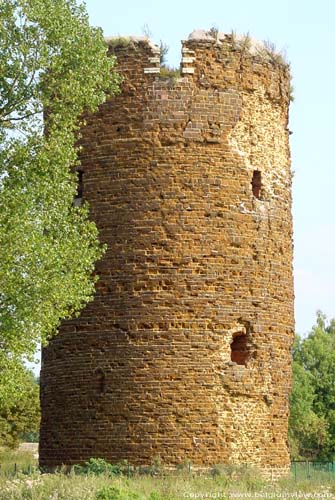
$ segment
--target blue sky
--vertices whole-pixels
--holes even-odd
[[[156,43],[162,40],[169,46],[168,64],[178,66],[180,59],[180,41],[196,28],[208,29],[213,26],[224,32],[250,33],[251,37],[274,42],[279,50],[285,50],[292,69],[295,100],[291,106],[290,117],[292,168],[295,172],[293,196],[295,258],[296,332],[303,334],[308,332],[314,323],[316,310],[320,309],[330,317],[335,317],[335,267],[334,260],[335,238],[335,200],[334,195],[335,175],[334,154],[332,149],[335,144],[335,102],[333,98],[335,87],[335,2],[328,0],[313,1],[309,0],[283,0],[276,2],[269,0],[239,0],[231,1],[209,0],[205,1],[191,0],[182,1],[172,0],[163,2],[146,0],[131,0],[114,2],[109,0],[86,0],[91,24],[103,27],[105,35],[141,35],[143,26],[148,26]]]

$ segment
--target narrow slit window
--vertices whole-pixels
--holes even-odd
[[[82,170],[78,170],[77,172],[78,176],[78,180],[76,197],[74,199],[74,205],[76,206],[80,206],[82,205],[83,197],[83,177],[84,173]]]
[[[106,379],[105,372],[100,368],[98,368],[95,372],[96,382],[97,390],[98,394],[104,394],[106,390]]]
[[[246,365],[249,357],[249,353],[247,339],[247,335],[241,332],[234,335],[233,340],[231,344],[231,361],[236,363],[239,365]]]
[[[252,191],[254,196],[258,199],[262,198],[261,197],[262,181],[261,176],[261,172],[257,170],[256,169],[253,173],[252,183]]]

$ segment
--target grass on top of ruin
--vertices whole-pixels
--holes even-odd
[[[333,475],[319,472],[310,479],[301,479],[295,480],[294,476],[276,481],[264,481],[256,469],[245,466],[216,466],[207,474],[194,473],[189,464],[183,464],[173,473],[165,470],[158,462],[146,470],[129,475],[128,464],[111,465],[101,459],[93,459],[87,466],[73,467],[69,473],[61,469],[54,473],[40,473],[36,460],[30,454],[19,452],[8,452],[0,451],[0,500],[153,500],[212,499],[263,499],[267,500],[298,499],[330,499],[335,497],[335,479]],[[12,466],[14,458],[17,464],[15,474]]]

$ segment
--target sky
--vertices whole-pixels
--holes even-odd
[[[335,182],[335,171],[333,147],[335,143],[335,102],[333,95],[335,88],[335,2],[331,0],[282,0],[278,2],[267,0],[206,0],[170,0],[165,2],[145,0],[128,0],[124,2],[108,0],[87,0],[86,4],[91,24],[102,28],[106,36],[119,35],[143,35],[144,26],[152,33],[151,39],[159,44],[161,40],[169,46],[168,65],[179,66],[181,45],[180,40],[185,39],[195,29],[208,29],[215,27],[228,34],[233,30],[239,34],[248,34],[260,40],[271,40],[280,51],[284,51],[290,63],[293,77],[294,99],[290,110],[291,150],[292,168],[294,172],[293,199],[294,234],[295,257],[294,262],[296,332],[304,335],[309,332],[316,319],[316,312],[319,308],[330,318],[335,317],[335,222],[334,218],[335,206],[334,190]]]

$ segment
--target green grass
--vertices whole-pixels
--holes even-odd
[[[38,467],[37,460],[34,458],[32,453],[28,451],[13,450],[2,448],[0,448],[0,478],[3,476],[12,476],[19,472],[24,473],[29,473]]]
[[[14,477],[10,477],[0,474],[0,500],[154,500],[206,499],[210,498],[227,499],[258,499],[263,498],[267,500],[300,499],[334,498],[335,492],[335,479],[331,474],[315,471],[311,480],[303,479],[296,481],[293,476],[273,482],[263,480],[255,469],[248,467],[217,466],[213,469],[211,474],[196,474],[191,472],[186,468],[181,468],[173,473],[164,472],[163,468],[151,468],[151,474],[136,474],[129,478],[125,475],[119,475],[117,466],[107,467],[98,460],[92,460],[91,464],[84,469],[73,470],[67,474],[62,471],[52,474],[41,474],[37,469],[30,475],[19,473]],[[33,463],[25,454],[8,452],[0,454],[1,461],[15,459],[19,463],[26,466]]]
[[[214,477],[204,476],[192,477],[181,474],[177,476],[159,477],[141,476],[128,479],[122,476],[113,478],[106,476],[96,476],[92,475],[80,476],[71,473],[67,475],[61,473],[40,475],[36,473],[28,477],[20,476],[14,479],[0,480],[0,500],[21,500],[25,499],[40,500],[145,500],[180,500],[184,498],[250,498],[282,499],[283,495],[287,498],[332,498],[335,492],[334,483],[326,482],[321,484],[308,481],[296,483],[291,480],[282,480],[277,483],[247,483],[242,480],[229,480],[225,477]]]

